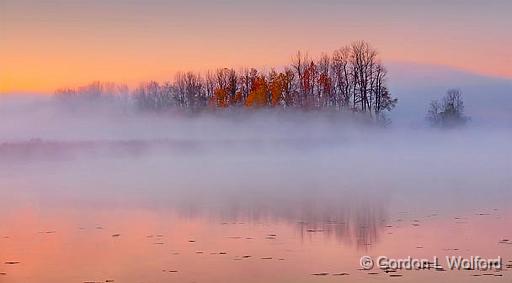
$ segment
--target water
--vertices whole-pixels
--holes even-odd
[[[292,282],[372,282],[391,281],[414,282],[509,282],[512,256],[512,210],[510,132],[471,130],[450,133],[410,130],[389,130],[329,132],[323,135],[302,134],[284,139],[279,130],[264,133],[264,138],[256,139],[251,135],[233,135],[203,139],[87,140],[71,140],[48,139],[3,144],[0,170],[0,282]],[[392,258],[439,258],[445,270],[399,270],[390,273],[380,269],[362,270],[359,259],[366,255],[375,259],[380,256]],[[503,271],[447,270],[445,256],[503,258]]]

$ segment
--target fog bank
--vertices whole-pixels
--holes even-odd
[[[431,213],[437,210],[454,211],[453,201],[457,203],[456,211],[507,207],[511,198],[512,171],[511,130],[505,127],[487,127],[472,124],[460,129],[443,130],[392,124],[386,127],[377,126],[358,116],[335,113],[303,112],[245,111],[188,115],[180,113],[143,114],[117,106],[77,109],[64,108],[48,98],[2,101],[0,135],[0,182],[4,189],[0,192],[4,207],[29,204],[105,207],[144,207],[148,209],[173,209],[210,215],[223,215],[237,206],[246,215],[263,210],[264,214],[282,217],[287,211],[297,216],[309,208],[315,217],[351,203],[377,203],[400,202],[396,209],[408,209]]]

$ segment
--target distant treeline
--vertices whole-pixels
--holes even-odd
[[[193,112],[208,109],[223,109],[235,107],[248,107],[257,108],[261,107],[288,108],[306,110],[323,110],[350,111],[367,113],[371,116],[379,118],[383,112],[391,110],[397,104],[397,99],[392,97],[386,85],[386,70],[379,59],[377,51],[364,41],[358,41],[334,51],[331,55],[325,54],[316,59],[310,59],[307,54],[299,52],[293,57],[291,64],[279,70],[272,69],[268,72],[262,72],[252,68],[238,70],[223,68],[201,74],[192,72],[178,73],[172,82],[159,83],[154,81],[145,82],[131,92],[126,85],[96,82],[86,86],[73,89],[59,89],[54,93],[62,98],[85,97],[128,96],[138,108],[149,111],[184,110]]]

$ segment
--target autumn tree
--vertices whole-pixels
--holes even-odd
[[[214,83],[213,95],[212,100],[216,106],[223,108],[232,105],[236,102],[237,89],[238,85],[238,79],[236,73],[233,69],[223,68],[224,69],[219,69],[215,72]]]
[[[281,105],[284,100],[283,94],[284,84],[283,75],[282,73],[278,73],[274,70],[272,70],[269,75],[269,85],[270,95],[271,99],[270,100],[271,106],[275,107],[276,106]]]
[[[258,72],[255,68],[247,69],[247,68],[242,71],[240,76],[239,77],[239,91],[241,95],[241,99],[242,103],[246,102],[255,81],[258,76]]]
[[[265,76],[261,75],[254,80],[251,91],[248,97],[245,105],[249,107],[263,107],[269,105],[271,100],[270,98],[268,85]]]
[[[323,54],[318,59],[310,59],[307,53],[297,52],[290,65],[280,70],[273,69],[269,72],[261,72],[253,68],[246,68],[237,72],[233,69],[223,68],[202,75],[192,72],[177,73],[173,80],[162,84],[152,81],[143,83],[131,93],[137,107],[147,110],[158,111],[173,109],[180,111],[200,111],[208,107],[221,109],[240,106],[257,107],[292,108],[313,111],[327,109],[359,112],[377,119],[382,119],[385,112],[394,109],[398,99],[393,98],[387,86],[387,71],[379,59],[377,51],[366,42],[358,41],[334,51],[331,55]],[[119,93],[129,93],[126,86],[107,83],[94,82],[88,85],[74,89],[61,89],[55,92],[60,97],[81,97],[92,99],[115,96]],[[440,116],[455,117],[458,112],[449,110],[449,106],[457,104],[457,95],[451,95],[441,103],[433,104],[431,117],[436,121]]]
[[[322,108],[330,107],[335,105],[336,101],[333,90],[333,78],[331,74],[331,59],[327,54],[323,54],[320,58],[317,64],[318,68],[317,86],[317,107]]]

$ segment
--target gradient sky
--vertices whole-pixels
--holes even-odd
[[[0,92],[51,92],[58,87],[79,85],[95,80],[125,82],[131,85],[150,79],[161,81],[171,79],[176,71],[185,70],[203,71],[211,68],[253,66],[261,68],[286,65],[298,49],[305,50],[315,57],[323,51],[329,52],[354,40],[366,39],[377,48],[385,62],[401,61],[444,65],[486,75],[512,78],[512,0],[321,0],[312,1],[294,0],[213,1],[190,0],[184,1],[144,0],[0,0]]]

